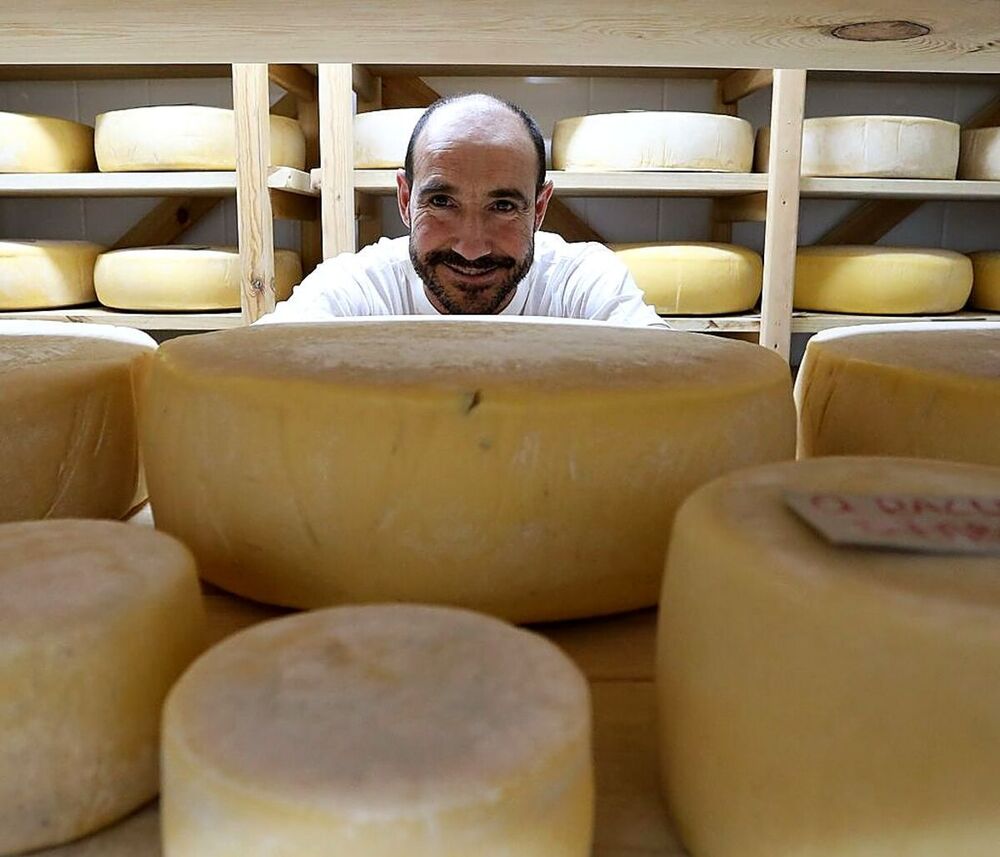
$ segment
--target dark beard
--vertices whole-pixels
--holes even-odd
[[[533,235],[527,254],[520,262],[512,257],[489,255],[473,261],[468,260],[451,250],[434,250],[421,259],[416,252],[411,236],[409,244],[409,253],[412,264],[427,289],[450,314],[494,314],[503,306],[517,286],[525,277],[533,262],[534,240]],[[469,269],[486,270],[492,268],[507,269],[508,275],[498,288],[490,303],[471,311],[453,300],[433,275],[433,267],[440,264],[450,264]]]

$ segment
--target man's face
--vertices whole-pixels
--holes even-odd
[[[412,189],[401,170],[398,176],[398,197],[402,218],[410,230],[410,256],[433,304],[442,312],[464,314],[492,314],[503,310],[533,262],[534,232],[540,226],[552,190],[550,183],[536,196],[537,156],[528,135],[518,119],[507,111],[488,113],[450,110],[453,115],[439,116],[450,108],[443,108],[431,117],[415,149]]]

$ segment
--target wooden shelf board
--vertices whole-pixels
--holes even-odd
[[[1000,313],[992,313],[976,311],[964,311],[952,314],[903,316],[861,315],[794,311],[792,319],[792,333],[814,333],[832,328],[852,325],[901,323],[918,321],[922,322],[991,321],[1000,321]]]
[[[131,327],[143,330],[215,330],[243,326],[242,314],[238,311],[218,312],[186,312],[166,313],[114,311],[96,306],[45,310],[0,311],[0,320],[39,320],[105,324]]]
[[[1000,181],[959,181],[937,180],[854,178],[825,178],[803,177],[800,184],[801,197],[813,198],[866,199],[870,198],[930,200],[1000,200]]]
[[[631,67],[615,67],[584,65],[545,65],[491,64],[479,65],[459,64],[377,64],[364,66],[373,75],[385,77],[523,77],[541,78],[562,77],[595,77],[681,79],[721,79],[732,73],[733,69],[707,68],[680,68],[641,66]]]
[[[26,64],[0,65],[0,81],[109,80],[179,78],[222,78],[231,76],[231,65],[214,63],[182,64]]]
[[[660,316],[663,320],[667,322],[672,329],[693,332],[756,333],[760,331],[761,316],[759,310],[752,313],[708,317],[698,316]]]

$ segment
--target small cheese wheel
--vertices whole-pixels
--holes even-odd
[[[238,249],[230,247],[172,245],[168,246],[118,250],[102,254],[97,260],[94,272],[94,281],[97,297],[104,306],[128,310],[179,311],[240,309],[241,303],[241,273]],[[302,278],[302,266],[299,254],[290,250],[274,250],[276,300],[286,300]]]
[[[961,131],[961,151],[959,165],[959,178],[966,180],[1000,180],[1000,126]]]
[[[2,240],[0,244],[0,310],[32,310],[72,306],[94,302],[96,298],[94,287],[94,268],[96,259],[107,248],[85,241],[29,240]]]
[[[5,112],[0,112],[0,173],[47,173],[86,172],[95,170],[94,129],[88,125],[53,117]]]
[[[357,114],[354,119],[354,168],[403,168],[408,143],[417,122],[426,108],[403,108],[399,109],[380,110]]]
[[[636,112],[590,115],[560,120],[555,124],[552,143],[552,163],[554,169],[588,171],[600,170],[749,172],[753,154],[753,132],[750,123],[740,118],[718,114],[666,111]]]
[[[137,433],[133,397],[133,378],[157,343],[141,331],[93,325],[52,322],[0,322],[0,484],[0,521],[68,517],[121,518],[135,505],[140,489]]]
[[[762,261],[760,255],[745,248],[729,244],[713,243],[678,242],[666,244],[627,244],[611,245],[627,267],[649,303],[661,314],[705,315],[746,311],[756,304],[762,290]]]
[[[958,167],[960,140],[960,126],[953,122],[924,117],[906,116],[841,116],[806,119],[803,124],[801,173],[805,176],[832,177],[873,177],[927,179],[955,179]],[[758,133],[754,167],[761,172],[767,172],[770,146],[770,128],[764,127]]]
[[[158,806],[154,803],[110,827],[72,843],[32,853],[31,857],[161,857],[160,832],[160,818]]]
[[[64,519],[0,524],[0,683],[4,698],[0,710],[0,854],[7,855],[66,842],[105,827],[150,800],[157,793],[160,714],[168,689],[204,647],[203,613],[194,559],[184,546],[168,535],[118,522]]]
[[[971,306],[979,309],[991,311],[1000,311],[1000,251],[984,251],[970,254],[974,273],[974,282],[970,300]]]
[[[939,249],[858,245],[854,246],[813,246],[800,248],[797,254],[793,303],[796,309],[844,313],[890,315],[941,313],[956,312],[964,307],[972,290],[973,280],[972,263],[966,255]]]
[[[236,162],[235,117],[233,110],[212,107],[185,105],[168,105],[117,110],[98,115],[96,119],[95,148],[99,170],[106,172],[191,170],[234,170]],[[272,166],[284,166],[305,169],[305,143],[303,131],[296,120],[286,117],[270,115],[270,162]]]
[[[197,661],[171,692],[164,713],[162,813],[165,857],[232,857],[260,852],[260,842],[280,841],[284,853],[305,857],[346,854],[358,857],[508,857],[589,857],[593,822],[590,700],[586,678],[556,646],[536,635],[471,612],[441,607],[378,605],[317,611],[264,623],[228,639]]]
[[[144,457],[157,526],[177,535],[195,551],[204,578],[229,591],[258,601],[294,607],[318,607],[351,601],[419,601],[471,607],[525,623],[608,613],[654,604],[673,512],[690,489],[729,469],[793,455],[794,418],[787,364],[760,347],[691,334],[591,324],[396,319],[253,327],[173,340],[158,351],[141,406]]]
[[[1000,405],[1000,324],[963,322],[865,326],[826,331],[810,339],[799,373],[796,392],[800,412],[799,449],[800,456],[845,455],[885,455],[942,459],[1000,465],[1000,434],[996,431]]]
[[[784,505],[785,491],[875,494],[986,496],[991,508],[1000,496],[1000,469],[918,460],[843,457],[764,466],[728,475],[695,492],[679,511],[664,578],[657,654],[660,738],[664,791],[672,818],[689,852],[704,857],[873,857],[877,855],[989,857],[1000,842],[1000,567],[999,557],[926,554],[832,546]]]

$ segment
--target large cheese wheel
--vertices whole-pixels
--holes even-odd
[[[824,332],[810,339],[798,376],[796,394],[800,411],[799,450],[801,456],[844,455],[888,455],[943,459],[1000,465],[1000,433],[996,430],[1000,408],[1000,323],[918,323],[844,328]]]
[[[611,246],[627,267],[649,303],[661,314],[700,315],[745,311],[752,308],[760,296],[762,285],[762,261],[760,255],[745,248],[729,244],[680,242],[667,244],[620,244]]]
[[[979,309],[993,311],[1000,311],[1000,251],[985,251],[969,254],[973,265],[974,281],[970,301],[971,306]]]
[[[88,125],[53,117],[5,112],[0,112],[0,173],[43,173],[86,172],[95,169],[94,129]]]
[[[262,602],[299,607],[386,600],[444,603],[479,609],[519,621],[539,621],[614,612],[654,603],[674,509],[692,488],[732,468],[792,456],[794,419],[787,365],[763,348],[691,334],[590,324],[398,319],[254,327],[174,340],[161,347],[141,406],[143,449],[157,526],[179,536],[196,552],[203,577],[228,590]]]
[[[565,655],[543,638],[471,612],[439,607],[380,605],[318,611],[268,622],[229,638],[196,662],[171,693],[164,712],[162,819],[166,857],[232,857],[262,853],[261,843],[280,842],[283,853],[304,857],[349,854],[355,857],[590,857],[593,803],[589,692],[585,678]]]
[[[116,250],[98,257],[94,273],[94,282],[98,299],[102,304],[117,309],[163,311],[240,309],[241,270],[238,249],[227,247],[175,245],[169,246]],[[300,254],[289,250],[276,250],[274,254],[276,300],[287,300],[293,288],[303,278]]]
[[[690,853],[702,857],[874,857],[878,855],[991,857],[1000,837],[1000,557],[923,554],[832,546],[784,506],[784,491],[921,495],[973,495],[1000,498],[1000,469],[904,459],[838,458],[765,466],[731,474],[697,491],[679,511],[664,580],[658,640],[658,685],[663,784],[670,812]]]
[[[134,506],[140,487],[137,434],[133,397],[133,378],[157,344],[148,335],[130,329],[56,322],[0,322],[0,502],[0,521],[66,517],[121,518]]]
[[[57,520],[0,524],[0,747],[0,855],[60,844],[102,828],[153,798],[157,792],[160,712],[170,686],[204,647],[202,608],[194,559],[175,539],[153,530],[110,521]]]
[[[31,857],[161,857],[160,834],[160,819],[158,806],[154,803],[110,827],[72,843],[32,853]]]
[[[869,246],[820,246],[801,247],[797,253],[793,302],[796,309],[846,313],[889,315],[947,313],[961,310],[968,300],[973,284],[973,265],[967,256],[952,251],[924,248]]]
[[[25,240],[2,240],[0,244],[0,310],[29,310],[72,306],[94,302],[96,298],[94,287],[94,269],[96,258],[106,249],[99,245],[83,241]]]
[[[752,166],[753,144],[752,126],[746,120],[720,114],[664,111],[597,114],[559,120],[555,125],[552,143],[552,164],[554,169],[588,171],[599,170],[748,172]]]
[[[101,114],[96,117],[95,149],[99,170],[107,172],[192,170],[234,170],[236,162],[235,116],[232,110],[212,107],[183,105],[169,105],[126,109]],[[270,115],[270,163],[274,166],[305,168],[305,143],[303,131],[297,121],[286,117]]]
[[[959,178],[966,180],[1000,180],[1000,126],[962,131],[959,167]]]
[[[801,173],[805,176],[836,177],[872,177],[926,179],[955,179],[958,167],[960,140],[960,126],[955,123],[931,118],[910,116],[841,116],[806,119],[803,124]],[[770,146],[770,129],[766,127],[758,132],[754,167],[759,171],[767,171]]]
[[[400,109],[380,110],[357,114],[354,119],[354,168],[400,168],[404,166],[406,150],[415,125],[425,110],[424,108],[404,108]]]

